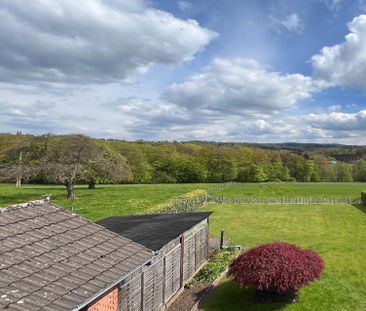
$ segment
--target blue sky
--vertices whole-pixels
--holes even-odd
[[[53,133],[81,133],[97,137],[128,139],[165,140],[205,140],[226,141],[281,142],[289,141],[330,143],[365,144],[366,124],[366,14],[366,1],[326,0],[291,1],[265,0],[202,0],[198,1],[128,0],[36,0],[29,2],[18,0],[0,0],[0,15],[2,22],[0,33],[2,48],[0,52],[0,132]]]

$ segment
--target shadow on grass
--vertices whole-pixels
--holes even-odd
[[[361,204],[352,204],[352,206],[356,208],[361,211],[361,212],[366,213],[366,206],[365,206]]]
[[[249,289],[241,288],[232,281],[225,281],[216,287],[210,294],[202,303],[203,304],[198,307],[206,311],[222,311],[226,310],[235,311],[240,311],[244,310],[249,311],[267,311],[284,310],[286,304],[280,303],[266,304],[262,304],[254,303],[253,301],[255,290],[253,289]]]

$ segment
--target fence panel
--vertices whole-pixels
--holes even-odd
[[[181,244],[179,244],[165,256],[165,291],[164,296],[165,302],[168,302],[173,295],[180,289],[180,276],[181,254]]]
[[[207,235],[207,226],[206,226],[200,230],[196,235],[195,239],[196,245],[196,254],[195,263],[196,271],[207,259],[207,255],[208,251],[207,246],[208,248],[207,240],[208,236]]]
[[[195,274],[195,270],[196,265],[195,260],[195,247],[196,241],[195,234],[184,241],[184,249],[183,270],[183,280],[186,281]]]
[[[119,306],[118,310],[121,311],[140,311],[141,309],[141,275],[139,275],[133,279],[129,282],[128,283],[121,286],[119,292]]]
[[[153,263],[150,267],[143,272],[143,311],[155,311],[159,310],[163,304],[163,285],[164,261],[161,257],[157,262]]]
[[[360,198],[345,197],[341,198],[335,197],[247,197],[243,196],[235,197],[226,197],[222,196],[218,197],[212,197],[211,195],[210,199],[217,203],[225,204],[296,204],[300,205],[321,204],[361,204]]]

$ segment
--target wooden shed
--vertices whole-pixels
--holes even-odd
[[[152,311],[159,310],[171,302],[176,295],[206,261],[208,257],[208,218],[211,212],[203,212],[199,213],[167,214],[118,217],[112,217],[101,220],[98,224],[153,251],[155,255],[150,264],[139,274],[120,284],[119,298],[120,304],[119,311]]]

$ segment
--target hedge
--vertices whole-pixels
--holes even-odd
[[[208,194],[206,190],[195,190],[187,193],[178,197],[171,199],[163,203],[157,205],[152,208],[147,210],[147,213],[163,213],[167,214],[178,213],[186,213],[194,211],[201,207],[205,203],[207,199]]]

